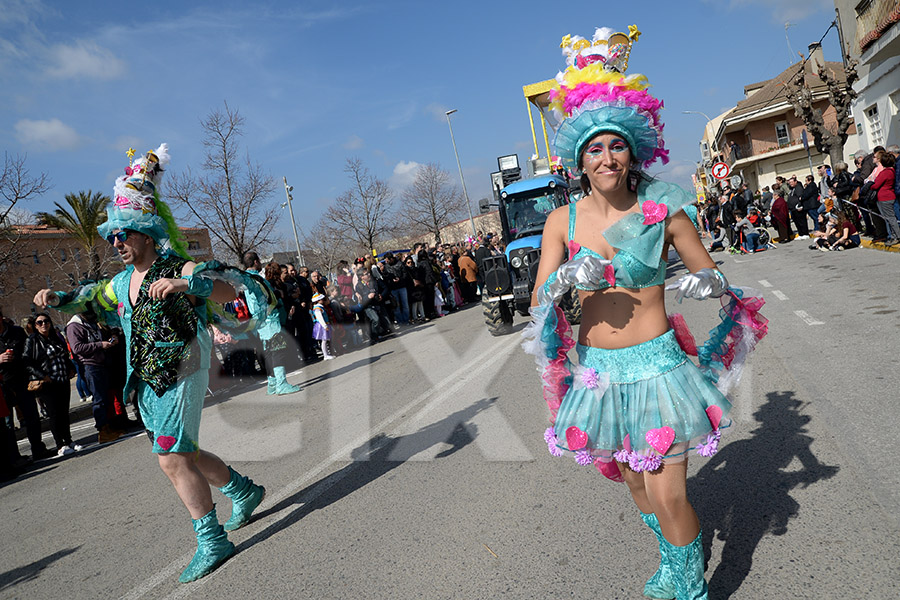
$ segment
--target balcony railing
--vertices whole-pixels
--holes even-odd
[[[900,20],[900,0],[871,0],[861,13],[857,13],[856,42],[860,55],[873,43],[881,37],[885,31]]]

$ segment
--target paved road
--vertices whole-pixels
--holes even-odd
[[[259,387],[208,402],[200,435],[205,446],[268,487],[258,519],[232,536],[240,553],[213,575],[188,586],[175,581],[194,550],[189,519],[140,436],[50,462],[0,489],[0,503],[6,517],[0,524],[0,598],[435,598],[640,598],[643,582],[655,568],[655,542],[622,487],[569,459],[550,457],[542,438],[547,419],[533,364],[518,348],[518,336],[490,338],[475,308],[449,316],[362,351],[309,367],[289,379],[306,387],[299,395],[271,398]],[[712,598],[896,598],[899,505],[894,432],[898,430],[896,354],[900,312],[896,291],[898,255],[863,249],[825,255],[795,243],[747,258],[715,255],[732,282],[764,291],[771,328],[735,396],[737,422],[714,459],[691,459],[689,488],[704,529]],[[713,326],[717,304],[689,302],[679,308],[696,332]],[[214,491],[224,520],[229,503]],[[682,273],[676,260],[669,275]]]

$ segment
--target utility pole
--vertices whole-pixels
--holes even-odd
[[[298,268],[303,265],[303,259],[296,225],[292,208],[292,194],[293,186],[289,186],[285,176],[283,177],[284,185],[287,199],[286,203],[289,210],[290,217],[297,250],[297,257],[300,264],[297,265]]]

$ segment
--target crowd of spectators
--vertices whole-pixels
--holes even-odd
[[[871,238],[872,242],[892,246],[900,244],[900,172],[895,166],[900,149],[895,145],[886,149],[880,146],[870,153],[864,151],[856,152],[853,171],[844,161],[836,163],[833,169],[827,164],[818,165],[817,176],[805,175],[802,183],[796,174],[788,178],[779,176],[771,187],[766,186],[754,194],[745,183],[734,190],[727,181],[722,183],[720,193],[710,194],[710,199],[699,207],[698,224],[704,236],[709,237],[709,251],[726,250],[749,253],[764,251],[767,244],[760,243],[760,232],[771,226],[777,234],[773,242],[785,243],[795,240],[811,239],[810,248],[823,251],[842,250],[859,246],[863,236]]]
[[[346,353],[367,345],[375,344],[405,328],[434,320],[480,299],[479,292],[482,282],[478,266],[484,257],[502,252],[502,243],[499,237],[489,233],[476,240],[435,246],[418,242],[412,249],[386,252],[378,256],[358,257],[351,263],[341,259],[332,271],[272,262],[263,266],[262,272],[283,306],[285,315],[284,329],[294,340],[294,351],[286,362],[290,368]],[[254,339],[242,340],[217,331],[215,339],[225,374],[233,376],[255,375],[261,355]],[[243,309],[240,300],[229,308],[238,313]],[[325,310],[315,309],[318,302]]]

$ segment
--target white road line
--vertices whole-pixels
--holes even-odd
[[[761,285],[766,288],[768,288],[772,287],[772,285],[769,281],[765,280],[759,280],[760,285]]]
[[[384,431],[395,422],[404,417],[419,405],[430,400],[429,406],[458,392],[459,388],[496,361],[507,356],[510,349],[521,341],[517,334],[502,340],[463,365],[454,372],[382,421],[365,436],[354,439],[313,468],[278,491],[268,495],[263,505],[272,506],[291,496],[304,487],[312,480],[318,477],[335,463],[344,461],[350,451],[366,442],[376,434]],[[152,576],[141,585],[134,588],[122,597],[122,600],[133,600],[147,595],[164,582],[171,578],[188,563],[193,555],[193,551],[174,561]],[[195,591],[212,577],[208,576],[188,586],[181,586],[167,596],[166,600],[180,598]],[[326,484],[317,486],[303,499],[303,503],[308,503],[337,483],[342,478],[334,477]],[[370,452],[374,452],[383,444],[387,443],[391,440],[387,436],[371,446]],[[225,570],[234,563],[234,558],[224,564],[219,570]],[[284,510],[294,510],[294,505]]]
[[[825,323],[817,320],[804,311],[800,310],[793,312],[803,320],[809,325],[821,325]]]
[[[773,295],[779,299],[779,300],[784,301],[789,299],[784,293],[778,290],[772,290],[772,295]]]

